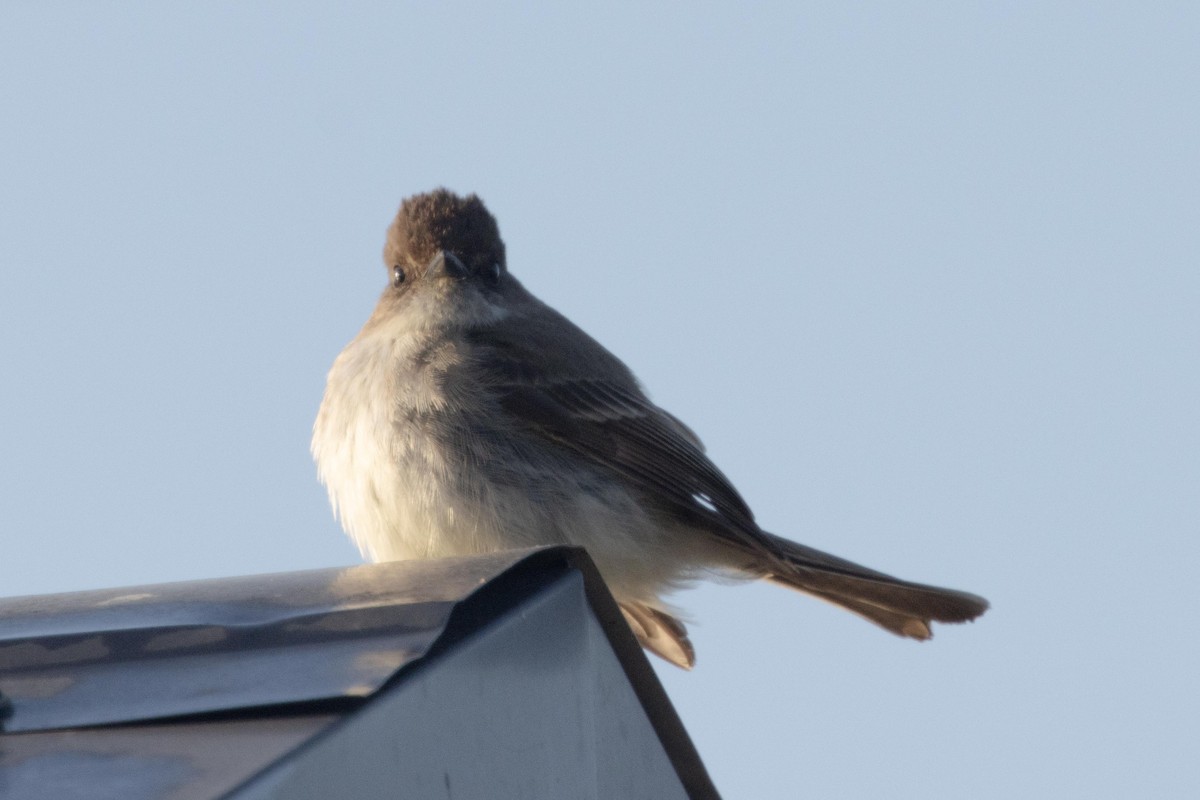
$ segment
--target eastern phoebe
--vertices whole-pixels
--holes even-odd
[[[649,400],[626,365],[564,317],[531,295],[508,270],[497,223],[478,198],[439,190],[405,199],[389,231],[383,257],[391,280],[363,329],[334,361],[314,429],[312,451],[336,514],[363,554],[375,561],[448,557],[551,544],[582,545],[590,553],[643,647],[684,668],[694,665],[694,652],[685,628],[661,597],[700,577],[718,575],[766,579],[837,604],[901,636],[927,640],[931,621],[964,622],[982,614],[989,604],[973,594],[903,581],[762,531],[738,491],[705,455],[702,443],[687,426]]]

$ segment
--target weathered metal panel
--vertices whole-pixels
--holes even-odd
[[[0,730],[18,732],[118,723],[335,698],[368,696],[401,667],[423,655],[441,634],[456,604],[530,554],[523,551],[476,558],[385,564],[0,600],[0,691],[12,702],[8,718],[0,720]]]
[[[13,695],[12,713],[0,738],[0,798],[86,798],[133,800],[294,797],[717,797],[699,758],[599,575],[582,550],[545,548],[471,559],[389,564],[0,601],[0,689]]]
[[[135,725],[0,735],[0,798],[11,800],[208,800],[221,797],[277,759],[284,756],[339,719],[337,714],[307,714],[265,718]]]
[[[636,799],[683,800],[689,796],[599,623],[591,612],[579,573],[571,573],[517,607],[456,648],[410,672],[403,681],[381,692],[366,707],[272,768],[227,800],[322,800],[333,797],[372,800],[403,798],[578,800]]]

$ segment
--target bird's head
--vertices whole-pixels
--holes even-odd
[[[507,272],[505,249],[496,220],[476,195],[459,196],[443,188],[405,199],[388,231],[383,255],[390,284],[381,297],[375,316],[379,320],[403,315],[409,324],[446,324],[467,326],[496,321],[505,315],[504,295],[521,291],[519,285]]]

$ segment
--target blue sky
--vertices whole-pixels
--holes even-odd
[[[503,4],[36,4],[9,4],[0,27],[0,360],[1,595],[26,594],[350,564],[359,558],[332,518],[307,451],[328,365],[365,319],[386,279],[380,256],[384,230],[402,197],[440,185],[481,194],[499,219],[515,275],[631,364],[656,400],[695,428],[768,529],[897,575],[977,591],[995,606],[977,625],[940,629],[930,644],[901,641],[828,606],[767,586],[705,586],[676,598],[692,614],[697,670],[658,672],[725,796],[955,798],[1185,796],[1200,782],[1196,646],[1200,408],[1200,148],[1200,15],[1191,4],[1026,3],[643,5],[543,9]]]

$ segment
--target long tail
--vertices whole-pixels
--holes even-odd
[[[752,567],[772,582],[809,594],[847,609],[900,636],[923,640],[932,637],[930,622],[960,623],[972,620],[987,611],[988,603],[984,598],[966,592],[904,581],[774,535],[762,532],[773,557]]]

